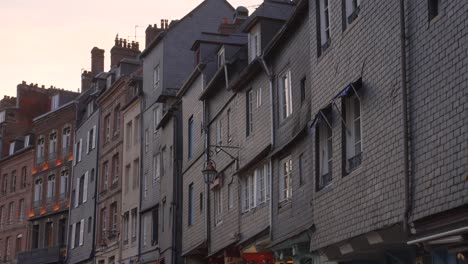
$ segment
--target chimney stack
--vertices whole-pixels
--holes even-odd
[[[97,74],[104,71],[104,55],[105,51],[96,47],[94,47],[91,51],[91,71],[93,74]]]
[[[139,49],[139,45],[138,42],[135,42],[134,45],[131,45],[131,42],[121,38],[119,39],[117,34],[115,41],[115,44],[113,48],[112,48],[110,52],[111,54],[111,67],[114,67],[118,65],[121,60],[125,58],[132,59],[136,59],[139,55],[141,53]]]
[[[162,19],[161,22],[161,28],[158,28],[156,23],[154,26],[150,25],[146,28],[145,33],[145,47],[147,48],[151,42],[155,39],[160,32],[163,31],[164,23]]]

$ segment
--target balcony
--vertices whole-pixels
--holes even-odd
[[[21,252],[17,255],[17,259],[18,263],[40,264],[43,263],[61,263],[62,258],[61,253],[60,247],[51,247],[49,248],[33,249],[29,251]]]

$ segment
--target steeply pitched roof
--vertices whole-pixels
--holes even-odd
[[[258,21],[260,19],[283,20],[284,21],[288,19],[294,11],[295,3],[291,1],[272,0],[268,0],[263,2],[249,17],[244,24],[243,32],[248,32]]]

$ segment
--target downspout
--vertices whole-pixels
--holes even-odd
[[[210,141],[208,125],[209,121],[209,115],[208,111],[209,109],[208,105],[205,98],[205,100],[203,100],[203,129],[205,133],[205,143],[204,141],[205,147],[205,162],[209,160],[210,156],[209,141]],[[210,243],[211,243],[210,238],[211,237],[210,230],[210,190],[208,184],[205,183],[206,203],[205,223],[206,233],[206,242],[208,254],[210,254],[210,248],[211,250]],[[203,90],[205,89],[204,78],[202,77],[203,78],[202,82]]]
[[[141,119],[140,126],[141,126],[140,133],[140,165],[139,163],[140,169],[139,189],[139,208],[137,213],[138,231],[138,242],[137,240],[138,248],[137,250],[138,254],[137,261],[140,262],[141,258],[141,245],[140,241],[141,237],[141,228],[142,224],[141,217],[141,213],[143,197],[143,194],[144,190],[142,193],[143,188],[142,187],[144,184],[142,179],[146,180],[147,179],[140,176],[144,175],[143,165],[143,157],[145,145],[146,144],[144,134],[144,124],[145,102],[143,94],[140,94],[141,101],[140,102],[140,110],[141,116],[140,121]]]
[[[97,222],[97,201],[98,189],[98,185],[99,165],[98,161],[99,159],[99,150],[100,138],[99,134],[100,128],[100,109],[98,109],[99,113],[98,114],[97,131],[95,131],[97,140],[96,141],[96,163],[95,176],[94,174],[95,179],[94,208],[94,215],[93,236],[92,249],[90,257],[93,261],[95,264],[95,257],[94,259],[96,248],[96,227],[98,223]]]
[[[273,83],[274,79],[272,73],[268,67],[264,59],[263,55],[259,57],[262,66],[269,79],[270,108],[271,138],[270,137],[271,145],[271,149],[274,149],[275,141],[275,134],[274,113],[275,109],[274,108],[275,104],[273,102]],[[272,230],[273,222],[272,224],[273,218],[273,201],[272,196],[273,190],[272,185],[272,181],[273,163],[271,158],[269,164],[270,185],[269,188],[270,197],[269,216],[269,236],[271,241],[273,238],[273,234]]]
[[[403,134],[403,152],[404,186],[404,191],[405,199],[403,217],[403,227],[404,231],[408,234],[409,215],[411,210],[410,193],[410,175],[409,164],[410,160],[409,151],[409,140],[408,107],[408,102],[407,95],[408,91],[407,82],[407,77],[406,73],[407,69],[406,46],[406,38],[405,7],[405,0],[400,0],[400,37],[401,59],[401,76],[402,80],[401,89],[401,96],[402,102],[401,106],[402,110]]]

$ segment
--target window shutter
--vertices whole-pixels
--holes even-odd
[[[84,219],[82,219],[81,222],[80,226],[80,230],[79,245],[82,246],[83,244],[83,240],[84,236],[83,238],[84,232]]]
[[[89,175],[88,171],[86,171],[84,179],[84,185],[83,183],[84,188],[83,193],[83,203],[87,201],[88,184]]]
[[[92,144],[92,148],[93,150],[96,146],[96,135],[97,133],[96,126],[93,126],[93,133]]]
[[[75,238],[76,224],[73,224],[72,226],[71,239],[70,243],[71,245],[72,250],[75,246]]]
[[[76,165],[77,154],[76,150],[77,146],[76,142],[74,145],[73,154],[74,156],[73,161],[73,165]]]
[[[80,179],[78,176],[77,180],[77,184],[75,188],[75,208],[78,207],[79,203],[79,193],[80,189],[79,191],[80,185]]]
[[[90,139],[90,131],[88,131],[87,136],[87,140],[86,153],[89,153]]]
[[[82,139],[80,139],[80,145],[79,143],[80,146],[78,152],[78,162],[82,161],[81,160],[82,148]]]

